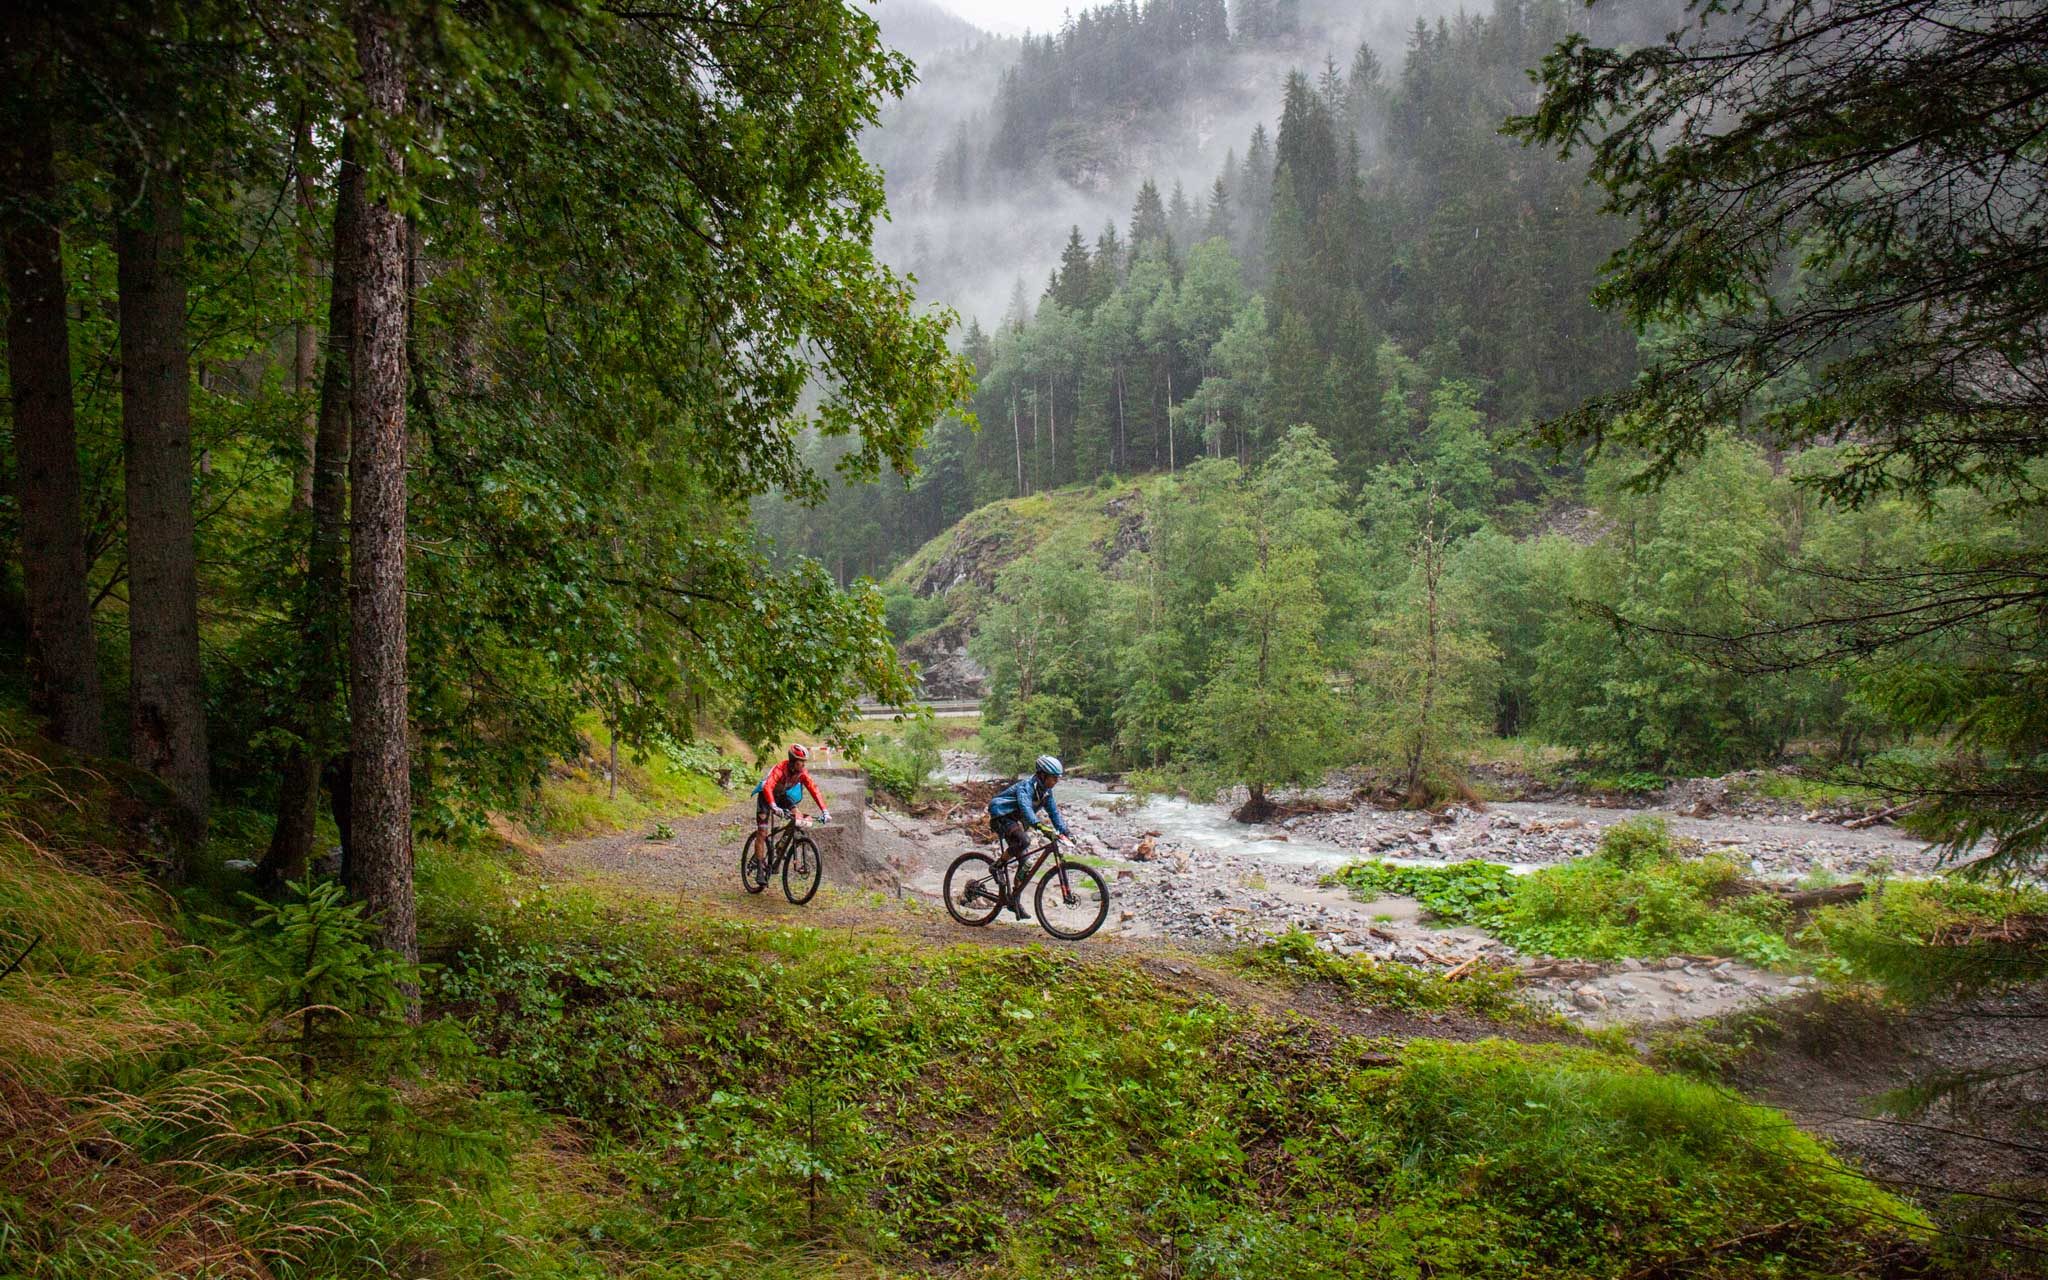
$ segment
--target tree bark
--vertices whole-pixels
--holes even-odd
[[[303,108],[294,128],[294,179],[297,213],[297,262],[300,285],[304,291],[300,316],[294,327],[294,389],[302,398],[312,390],[318,371],[318,330],[311,315],[318,292],[317,258],[312,235],[316,209],[314,176],[311,171],[315,158],[310,123]],[[293,507],[296,513],[310,513],[312,508],[319,414],[318,408],[308,403],[300,428],[300,451],[294,474]]]
[[[350,685],[354,885],[378,925],[382,944],[409,962],[417,960],[410,807],[406,609],[406,478],[407,416],[404,354],[406,241],[404,222],[387,198],[366,199],[355,249],[359,273],[350,402],[353,432],[350,465],[352,513]],[[365,95],[373,122],[396,121],[406,109],[406,82],[399,60],[397,19],[384,7],[359,0],[350,14]],[[389,141],[380,141],[381,162],[392,179],[402,175],[403,152]]]
[[[1168,450],[1169,472],[1177,471],[1173,421],[1173,396],[1170,361],[1169,357],[1165,373],[1166,387],[1166,430]]]
[[[1113,463],[1113,470],[1128,463],[1129,447],[1125,414],[1124,385],[1124,371],[1120,362],[1116,365],[1114,374],[1117,399],[1117,446]]]
[[[133,762],[167,783],[195,834],[204,827],[208,799],[207,750],[198,633],[184,238],[184,182],[180,161],[160,158],[132,173],[127,214],[118,221],[116,241],[130,616],[130,745]],[[161,154],[175,149],[159,138],[153,144]]]
[[[1048,487],[1057,487],[1057,440],[1056,383],[1053,377],[1049,374],[1047,400],[1048,410],[1050,461],[1047,476]]]
[[[49,719],[51,738],[77,751],[105,752],[104,712],[87,586],[64,277],[60,231],[48,214],[57,193],[53,142],[47,115],[29,111],[20,121],[0,156],[0,182],[13,198],[0,207],[0,251],[4,251],[9,310],[7,321],[8,367],[14,415],[15,476],[21,513],[23,570],[28,627],[29,698],[31,710]]]
[[[364,174],[356,154],[357,139],[353,130],[344,135],[335,206],[326,356],[312,454],[311,521],[306,578],[298,608],[303,665],[296,700],[298,746],[290,751],[281,769],[278,815],[259,878],[269,888],[302,875],[314,845],[322,767],[340,744],[334,705],[342,680],[342,619],[339,604],[345,593],[346,504],[350,462],[350,390],[358,280],[356,253],[363,215]]]

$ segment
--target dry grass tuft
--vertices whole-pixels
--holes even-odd
[[[268,1277],[322,1240],[344,1232],[365,1206],[365,1183],[346,1167],[350,1154],[337,1130],[296,1115],[297,1086],[281,1064],[259,1055],[232,1053],[220,1060],[170,1073],[135,1093],[109,1088],[70,1098],[0,1081],[0,1110],[14,1134],[0,1154],[0,1183],[19,1188],[30,1233],[60,1237],[74,1231],[123,1234],[148,1253],[162,1274]]]
[[[106,1062],[145,1052],[193,1032],[189,1024],[154,1007],[148,996],[147,968],[174,943],[158,893],[115,852],[58,832],[89,809],[87,798],[105,790],[105,781],[87,770],[55,767],[20,747],[0,726],[0,772],[7,775],[0,814],[0,970],[13,968],[0,982],[0,1079],[55,1088],[81,1064]]]

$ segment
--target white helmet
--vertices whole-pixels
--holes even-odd
[[[1038,756],[1035,762],[1035,770],[1054,778],[1063,777],[1063,766],[1058,758],[1049,754]]]

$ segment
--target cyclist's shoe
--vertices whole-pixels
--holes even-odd
[[[1031,915],[1023,905],[1022,898],[1022,888],[1012,894],[1006,903],[1016,919],[1021,921],[1032,919]]]

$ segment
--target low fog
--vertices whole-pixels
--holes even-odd
[[[1020,278],[1034,305],[1073,225],[1078,225],[1091,246],[1108,221],[1125,234],[1138,185],[1151,176],[1167,198],[1178,180],[1195,209],[1206,210],[1211,184],[1231,152],[1241,160],[1254,126],[1264,123],[1270,138],[1277,124],[1285,75],[1296,68],[1314,76],[1331,60],[1342,74],[1362,41],[1370,44],[1390,76],[1398,72],[1417,17],[1433,21],[1461,7],[1443,0],[1392,0],[1355,6],[1303,4],[1298,35],[1252,47],[1234,46],[1226,56],[1197,54],[1191,89],[1171,115],[1133,113],[1100,125],[1101,166],[1063,179],[1042,164],[1032,176],[1006,175],[991,189],[977,172],[975,193],[962,202],[939,195],[936,176],[941,157],[964,130],[982,164],[1001,76],[1019,60],[1020,40],[986,33],[926,0],[881,0],[876,12],[887,41],[916,60],[919,79],[902,101],[890,104],[862,147],[888,178],[891,220],[877,232],[877,249],[890,265],[917,276],[920,297],[991,326],[1000,319]],[[1375,140],[1359,139],[1369,157]]]

